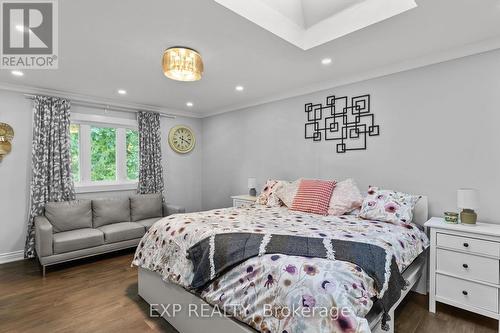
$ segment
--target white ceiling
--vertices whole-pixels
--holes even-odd
[[[237,0],[243,2],[250,6],[254,6],[255,1],[260,1],[288,18],[301,27],[307,28],[331,16],[366,0],[255,0],[253,1]]]
[[[310,27],[329,17],[333,16],[334,14],[339,13],[362,2],[367,0],[300,0],[301,4],[303,17],[303,23],[305,28]],[[270,1],[280,1],[278,0],[267,0]]]
[[[23,90],[27,87],[45,88],[38,91],[89,96],[99,101],[156,106],[176,114],[204,116],[351,82],[500,47],[500,2],[496,0],[417,0],[418,7],[320,46],[304,51],[211,0],[123,0],[119,1],[77,0],[59,1],[60,24],[59,41],[60,57],[59,70],[27,70],[24,77],[15,77],[5,70],[0,70],[0,87]],[[164,49],[175,45],[184,45],[196,49],[202,54],[205,65],[205,75],[201,81],[184,83],[166,79],[161,70],[161,56]],[[323,66],[320,62],[326,56],[334,59],[330,66]],[[121,96],[116,93],[119,88],[128,90],[128,95]],[[235,85],[244,85],[245,91],[236,92]],[[186,107],[187,100],[195,104],[191,109]],[[319,20],[312,13],[307,20]]]
[[[392,17],[398,15],[416,7],[415,0],[251,0],[213,0],[252,22],[273,33],[296,46],[304,50],[310,49]]]

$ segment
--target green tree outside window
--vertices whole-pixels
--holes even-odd
[[[91,126],[91,181],[116,181],[116,128],[109,128],[95,127]]]
[[[71,165],[71,169],[73,181],[76,183],[80,182],[80,156],[79,151],[80,133],[80,129],[79,125],[73,124],[70,127],[70,143]]]
[[[127,160],[127,180],[137,180],[139,173],[139,134],[137,130],[133,130],[127,129],[126,132],[126,138]]]

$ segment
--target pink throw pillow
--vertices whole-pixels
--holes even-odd
[[[291,210],[299,211],[323,215],[328,215],[328,210],[331,197],[336,184],[336,181],[312,180],[304,180],[306,179],[300,181],[298,189],[292,204]]]

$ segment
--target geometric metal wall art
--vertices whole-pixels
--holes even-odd
[[[337,141],[336,148],[337,153],[344,153],[355,150],[366,150],[367,146],[367,137],[372,136],[378,136],[380,133],[380,126],[374,124],[374,114],[370,112],[370,95],[365,95],[353,97],[349,100],[348,96],[340,97],[332,96],[326,97],[326,105],[309,103],[305,105],[305,111],[307,114],[307,121],[305,124],[305,138],[315,141]]]

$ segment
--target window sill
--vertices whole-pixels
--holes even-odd
[[[95,182],[97,183],[83,184],[75,184],[75,191],[77,194],[81,193],[104,192],[120,191],[133,190],[137,189],[138,183],[136,182],[124,182],[120,183],[114,182]]]

